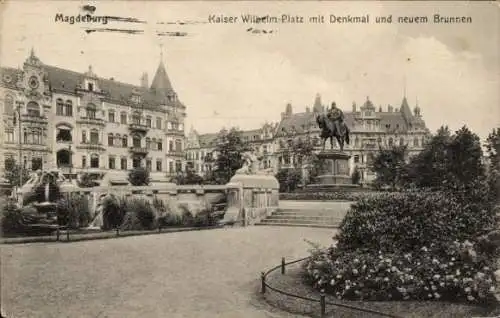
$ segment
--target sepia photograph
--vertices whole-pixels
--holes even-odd
[[[81,1],[3,0],[0,9],[0,318],[63,317],[273,318],[288,317],[500,317],[500,4],[494,1]]]

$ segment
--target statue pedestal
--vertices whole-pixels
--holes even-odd
[[[316,183],[308,185],[306,190],[313,191],[321,190],[325,191],[330,190],[335,191],[335,190],[351,188],[357,188],[357,185],[352,184],[352,180],[349,174],[349,166],[348,162],[351,157],[347,153],[333,150],[331,151],[322,151],[317,155],[321,163],[319,167],[318,177],[316,179]]]

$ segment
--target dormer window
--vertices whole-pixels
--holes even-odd
[[[139,95],[133,95],[132,97],[132,101],[135,103],[140,103],[141,101],[141,96]]]
[[[94,86],[93,83],[88,83],[88,90],[92,92],[94,90]]]

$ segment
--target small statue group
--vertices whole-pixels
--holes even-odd
[[[267,175],[271,173],[272,173],[271,169],[260,169],[260,162],[262,158],[257,157],[254,153],[250,152],[245,152],[242,154],[242,158],[244,161],[242,168],[238,169],[235,174],[257,175]]]

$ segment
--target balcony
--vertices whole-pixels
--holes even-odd
[[[148,126],[136,123],[130,123],[129,126],[129,130],[132,132],[142,133],[146,133],[148,132],[150,128]]]
[[[175,157],[184,157],[185,155],[186,154],[182,151],[168,151],[167,154],[168,156]]]
[[[148,149],[143,147],[137,147],[133,146],[129,148],[129,150],[132,154],[137,155],[144,156],[148,154]]]
[[[99,143],[84,142],[79,145],[76,146],[77,149],[89,150],[100,151],[105,151],[106,149],[106,148],[103,144]]]
[[[21,119],[23,123],[31,123],[44,124],[48,124],[48,119],[47,117],[42,115],[33,114],[27,113],[29,114],[22,114]]]
[[[47,145],[43,144],[31,143],[23,143],[20,145],[16,142],[6,141],[4,144],[5,149],[12,150],[19,150],[19,146],[21,146],[21,150],[24,151],[31,151],[50,152],[51,148]]]
[[[105,120],[100,118],[86,117],[82,117],[76,120],[77,124],[84,124],[95,125],[104,127],[106,123],[105,124]]]
[[[185,134],[184,130],[171,129],[167,129],[165,132],[166,135],[184,136],[185,136]]]

